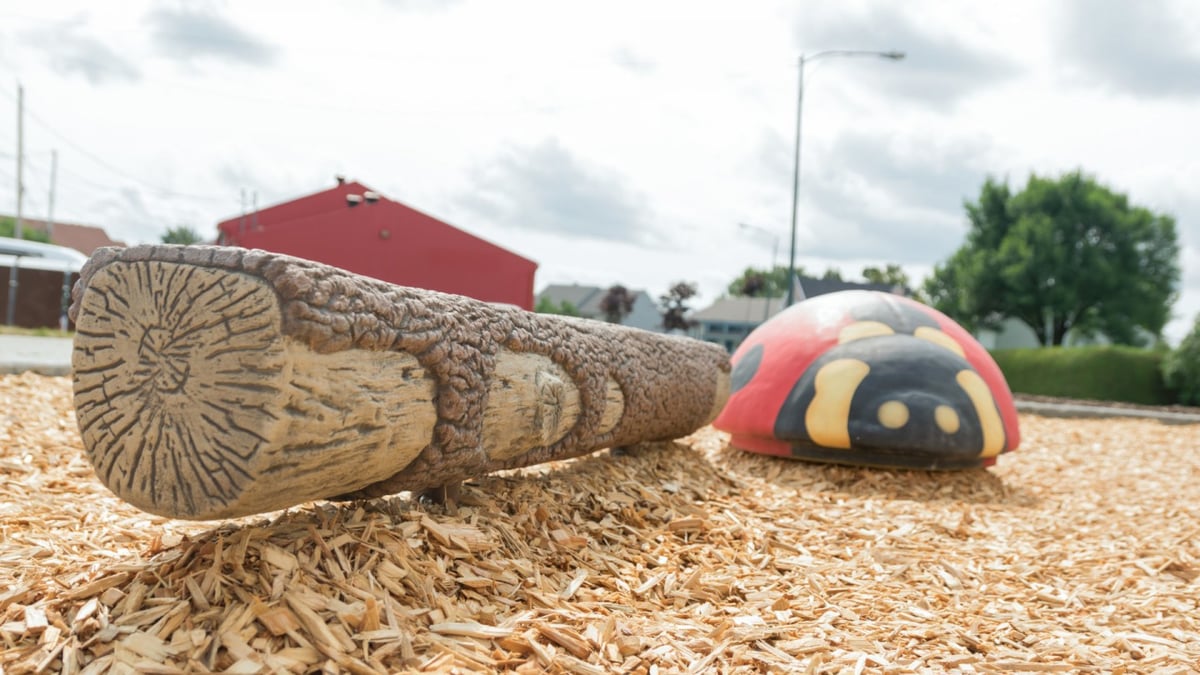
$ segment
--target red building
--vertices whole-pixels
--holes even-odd
[[[512,304],[528,310],[533,308],[535,262],[474,236],[401,203],[386,198],[358,182],[340,180],[336,187],[218,223],[219,243],[277,252],[321,262],[391,283],[463,295],[486,301]]]

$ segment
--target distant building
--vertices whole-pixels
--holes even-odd
[[[571,285],[550,285],[538,294],[538,303],[546,299],[556,305],[566,302],[575,307],[581,316],[592,319],[605,320],[604,312],[600,307],[601,302],[608,292],[606,287]],[[622,325],[654,331],[662,332],[662,317],[653,298],[645,290],[630,290],[635,299],[631,312],[622,319]]]
[[[688,333],[695,338],[721,345],[732,353],[753,330],[783,309],[784,298],[720,297],[708,307],[693,313],[690,318],[696,324]],[[845,290],[870,290],[909,295],[903,287],[884,284],[850,282],[834,279],[821,279],[797,276],[794,292],[797,301],[807,298]]]
[[[98,248],[108,246],[126,246],[123,242],[111,239],[103,228],[94,226],[54,221],[52,225],[43,220],[33,219],[22,217],[22,228],[44,233],[50,232],[50,244],[71,248],[89,257]],[[15,216],[2,216],[6,218],[15,218]]]
[[[463,295],[489,302],[510,304],[527,310],[533,307],[533,286],[537,263],[473,235],[397,201],[390,200],[365,185],[339,178],[336,187],[219,222],[219,244],[261,249],[317,261],[395,284]]]
[[[56,327],[65,329],[69,325],[66,315],[70,290],[87,258],[83,253],[71,248],[22,239],[0,237],[0,321],[6,322],[11,318],[13,325],[26,328]],[[10,282],[15,275],[17,283],[10,291]],[[9,300],[14,300],[10,315]]]

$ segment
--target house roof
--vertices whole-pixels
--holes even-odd
[[[55,245],[71,248],[89,256],[98,248],[108,246],[125,246],[124,242],[111,239],[101,227],[55,221],[52,228],[51,243]],[[46,232],[48,228],[47,221],[22,217],[22,227],[41,232]]]
[[[828,279],[798,276],[799,283],[801,292],[797,293],[797,298],[815,297],[821,295],[848,290],[870,290],[907,295],[902,287],[886,284],[846,281],[839,279]]]
[[[758,324],[782,310],[784,298],[738,297],[720,297],[712,305],[691,315],[692,319],[704,322],[721,322]],[[835,279],[821,279],[797,276],[796,300],[847,290],[871,290],[906,295],[905,289],[893,285],[858,282],[852,282]]]
[[[235,242],[240,244],[239,237],[248,231],[278,225],[282,226],[327,214],[332,215],[346,212],[351,199],[358,204],[365,202],[386,205],[389,210],[412,213],[468,236],[487,246],[536,266],[535,261],[399,201],[388,198],[376,190],[360,182],[339,177],[336,186],[268,206],[253,212],[248,212],[228,218],[218,223],[219,242]],[[360,205],[358,211],[363,212]]]
[[[567,285],[553,284],[543,289],[538,295],[538,300],[547,299],[556,304],[567,302],[582,311],[585,304],[595,296],[598,309],[600,288],[593,286],[583,286],[576,284]]]
[[[538,302],[545,298],[558,305],[565,301],[570,303],[584,316],[599,316],[603,314],[600,304],[607,293],[608,289],[595,286],[586,286],[575,284],[550,284],[537,295]],[[645,290],[638,289],[628,289],[635,298],[644,295],[649,297]]]
[[[708,307],[692,314],[691,318],[698,321],[711,322],[750,323],[757,324],[763,322],[764,318],[772,316],[780,311],[783,302],[783,298],[739,297],[720,297]]]

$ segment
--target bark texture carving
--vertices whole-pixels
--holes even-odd
[[[452,295],[396,286],[309,261],[276,254],[232,248],[161,246],[98,250],[85,267],[73,292],[75,401],[83,442],[101,480],[119,496],[147,511],[175,518],[208,519],[263,512],[319,498],[373,496],[445,486],[487,472],[576,456],[607,447],[683,436],[713,420],[729,394],[729,363],[725,351],[715,345],[597,322],[535,314]]]

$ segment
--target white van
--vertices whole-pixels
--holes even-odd
[[[21,268],[40,269],[77,273],[89,257],[71,248],[22,239],[0,237],[0,267],[12,267],[14,262]]]

